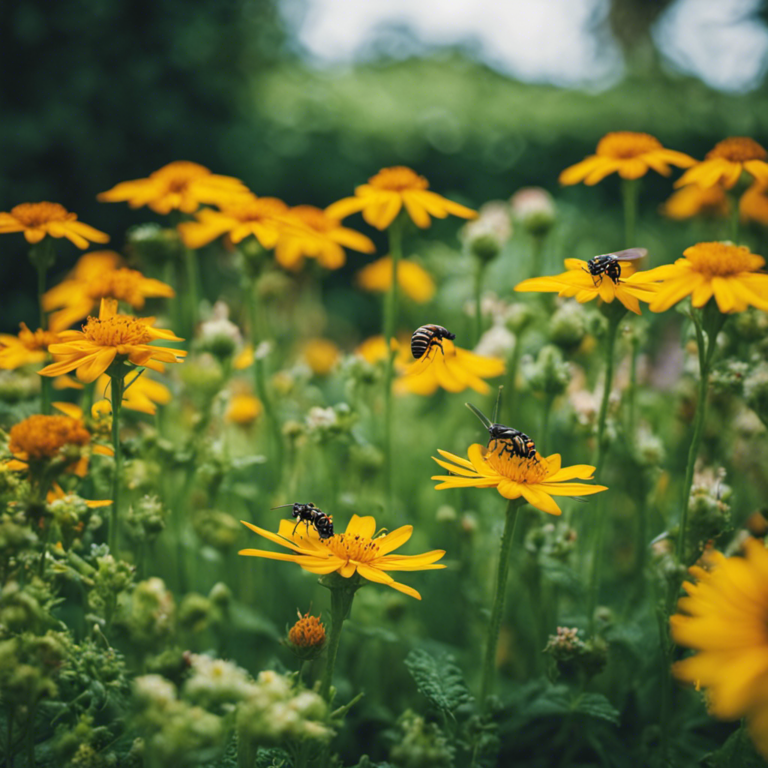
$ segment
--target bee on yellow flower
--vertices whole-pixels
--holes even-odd
[[[397,266],[397,277],[398,285],[405,295],[417,303],[428,303],[434,296],[436,289],[435,283],[429,273],[417,263],[404,259],[399,259]],[[386,256],[371,263],[358,272],[356,279],[358,285],[364,290],[372,292],[386,293],[392,286],[393,263],[391,256]]]
[[[727,190],[735,186],[745,171],[761,184],[768,184],[768,154],[762,146],[749,137],[730,137],[720,142],[706,155],[705,159],[686,171],[675,184],[676,188],[691,184],[697,184],[701,187],[707,188],[720,184]]]
[[[43,240],[47,235],[54,238],[66,238],[82,250],[89,246],[89,242],[104,243],[109,241],[108,235],[78,220],[77,215],[68,211],[61,204],[48,202],[24,203],[14,206],[10,212],[0,212],[0,233],[9,233],[22,232],[28,243],[35,244]]]

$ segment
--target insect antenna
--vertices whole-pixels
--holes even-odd
[[[288,504],[280,505],[273,508],[270,508],[270,510],[275,510],[283,508],[292,507],[295,505],[291,503]]]
[[[477,408],[473,404],[469,403],[464,403],[479,419],[485,427],[486,429],[490,429],[492,425],[486,416]]]
[[[498,424],[498,419],[501,408],[503,389],[503,385],[498,386],[498,392],[493,414],[493,422]]]

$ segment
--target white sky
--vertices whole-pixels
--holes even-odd
[[[420,43],[430,46],[463,44],[469,46],[480,60],[501,71],[523,80],[551,82],[562,85],[608,85],[622,75],[621,53],[610,38],[594,33],[608,11],[608,0],[283,0],[285,15],[294,28],[300,45],[318,65],[353,61],[377,56],[371,43],[392,44],[393,36],[386,37],[386,28],[406,29]],[[663,53],[678,69],[695,74],[714,87],[727,90],[743,90],[755,86],[764,70],[768,49],[768,29],[747,18],[760,0],[678,0],[659,22],[655,37]],[[418,43],[405,52],[419,52]]]

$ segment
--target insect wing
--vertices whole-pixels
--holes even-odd
[[[648,253],[647,249],[643,248],[632,248],[605,255],[613,256],[620,262],[640,260],[646,257]]]

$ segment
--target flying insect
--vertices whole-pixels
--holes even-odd
[[[632,261],[644,258],[648,252],[646,248],[632,248],[621,251],[599,255],[588,261],[587,266],[584,270],[592,276],[594,284],[596,287],[602,284],[603,275],[607,275],[616,285],[620,282],[621,272],[621,267],[620,262]]]
[[[328,515],[317,507],[312,503],[297,503],[282,505],[271,509],[276,509],[292,507],[292,517],[297,520],[293,533],[294,533],[300,524],[304,523],[307,529],[311,526],[317,532],[320,539],[325,539],[330,538],[334,535],[332,517]]]
[[[455,335],[442,326],[431,324],[427,324],[419,328],[413,333],[411,341],[411,349],[413,357],[417,360],[421,359],[430,350],[433,345],[438,346],[445,355],[442,344],[443,339],[455,340]]]

